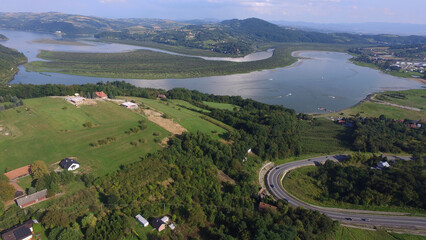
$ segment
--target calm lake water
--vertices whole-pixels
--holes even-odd
[[[369,94],[374,92],[388,90],[399,90],[421,88],[423,84],[407,79],[394,77],[369,68],[357,66],[348,61],[351,56],[343,53],[329,52],[309,51],[300,53],[300,56],[308,58],[293,66],[269,70],[257,71],[252,73],[210,77],[182,79],[145,80],[133,79],[119,79],[88,77],[53,73],[26,72],[22,65],[19,72],[11,83],[51,84],[72,84],[95,83],[101,81],[123,80],[137,86],[168,89],[179,87],[220,95],[237,95],[270,104],[277,104],[294,109],[298,112],[322,113],[318,108],[325,108],[332,111],[337,111],[353,106]],[[9,47],[14,48],[24,53],[30,61],[39,60],[36,56],[40,50],[70,51],[79,52],[120,52],[146,48],[121,44],[90,42],[91,46],[74,46],[54,44],[34,43],[33,40],[44,39],[58,39],[56,35],[5,30],[0,30],[2,34],[6,35],[10,40],[0,43]],[[243,61],[255,60],[270,57],[272,51],[260,53],[247,57]],[[221,60],[215,58],[207,60]],[[167,51],[155,50],[168,53]]]

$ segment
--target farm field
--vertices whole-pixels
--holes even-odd
[[[147,128],[134,134],[126,134],[125,131],[138,126],[140,120],[144,120],[143,116],[119,106],[115,103],[98,101],[96,106],[82,106],[78,108],[59,98],[39,98],[24,100],[24,106],[0,112],[0,125],[8,129],[10,135],[0,135],[0,169],[12,169],[20,167],[38,160],[43,160],[49,165],[56,163],[67,157],[76,157],[82,167],[80,171],[89,171],[101,176],[115,170],[122,164],[134,162],[147,153],[161,149],[160,145],[154,142],[156,137],[158,142],[170,134],[155,124],[145,120]],[[108,137],[115,137],[116,141],[97,147],[93,147],[89,144]],[[145,143],[139,143],[136,147],[129,142],[137,142],[143,138]],[[82,125],[90,121],[94,127],[88,128]],[[156,132],[158,136],[152,136]]]
[[[387,232],[383,230],[368,230],[353,228],[346,227],[341,225],[336,232],[335,235],[332,239],[335,240],[365,240],[369,239],[380,240],[424,240],[425,237],[417,235],[395,233],[391,232]]]
[[[234,105],[225,103],[221,103],[211,102],[203,101],[203,103],[209,106],[214,108],[228,110],[233,111],[234,108],[239,108],[239,106]]]

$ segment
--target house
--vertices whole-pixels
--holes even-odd
[[[33,225],[34,223],[38,223],[37,220],[27,220],[27,221],[6,231],[2,234],[2,239],[5,240],[27,240],[34,239],[33,236]]]
[[[26,196],[24,196],[15,200],[17,204],[20,208],[24,208],[31,205],[35,204],[46,199],[47,193],[47,189],[43,189],[45,190],[42,190]]]
[[[147,220],[145,218],[138,214],[138,215],[134,217],[145,227],[147,227],[149,224]]]
[[[87,100],[83,97],[77,96],[72,96],[70,97],[65,98],[65,100],[69,101],[69,102],[74,104],[77,105],[81,104]]]
[[[97,97],[98,98],[102,99],[106,99],[109,97],[102,91],[100,92],[95,92],[95,93]]]
[[[72,171],[78,169],[80,166],[78,162],[72,159],[68,158],[64,159],[58,164],[62,167],[62,168],[68,170],[68,171]]]
[[[258,208],[259,212],[266,212],[267,210],[268,209],[273,210],[277,210],[277,207],[263,202],[260,202]]]
[[[5,173],[4,175],[10,180],[18,179],[19,178],[24,177],[30,174],[30,171],[31,165],[26,165],[26,166],[16,169],[13,170]]]
[[[161,231],[165,229],[166,225],[166,223],[164,221],[163,222],[161,218],[154,218],[152,222],[152,226],[160,232]]]
[[[124,102],[120,105],[123,106],[129,109],[134,109],[138,108],[138,105],[134,103],[130,102]]]
[[[386,161],[380,161],[378,165],[376,166],[380,169],[386,168],[390,167],[389,163]]]
[[[159,98],[166,99],[167,98],[166,95],[162,94],[158,94],[157,97]]]

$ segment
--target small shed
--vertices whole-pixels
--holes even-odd
[[[389,163],[386,161],[380,161],[378,165],[378,168],[383,169],[381,168],[386,168],[390,167]]]
[[[78,169],[80,166],[78,162],[73,159],[67,158],[66,158],[62,160],[59,164],[62,168],[66,170],[71,171]]]
[[[162,94],[158,94],[157,97],[162,99],[166,99],[167,98],[166,95]]]
[[[138,215],[134,217],[145,227],[147,227],[149,224],[147,220],[145,218],[138,214]]]
[[[175,225],[172,223],[171,223],[168,225],[171,230],[174,230],[175,229]]]

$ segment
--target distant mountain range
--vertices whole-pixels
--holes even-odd
[[[273,21],[276,25],[294,27],[303,30],[325,32],[325,33],[340,32],[352,33],[365,34],[384,34],[411,35],[417,35],[426,36],[426,24],[395,23],[382,23],[378,22],[360,23],[318,23],[300,22],[278,21]]]

